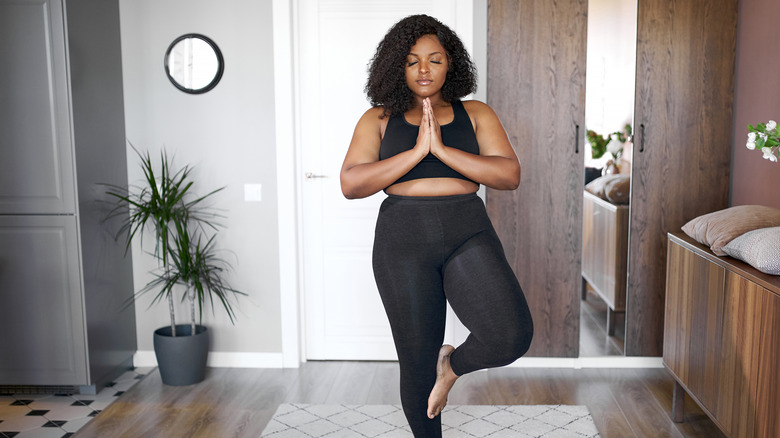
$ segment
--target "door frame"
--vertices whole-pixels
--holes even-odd
[[[297,1],[283,0],[273,0],[274,76],[275,133],[276,141],[277,200],[280,283],[280,303],[282,340],[282,365],[287,368],[297,368],[305,359],[303,354],[302,321],[302,278],[301,221],[300,212],[301,188],[295,175],[300,175],[299,146],[297,142],[295,91],[294,56],[297,51],[293,22],[297,19]]]

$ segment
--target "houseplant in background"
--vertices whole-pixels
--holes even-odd
[[[207,300],[213,310],[216,302],[221,303],[233,323],[235,314],[232,307],[232,300],[243,293],[230,287],[224,276],[231,266],[216,254],[215,240],[220,224],[215,220],[219,217],[206,201],[225,187],[214,190],[203,196],[197,196],[192,193],[191,167],[187,166],[175,171],[166,153],[161,151],[159,172],[156,172],[149,153],[143,154],[137,150],[144,177],[142,185],[132,185],[127,189],[109,184],[107,193],[116,200],[108,218],[119,217],[121,224],[116,238],[125,240],[126,251],[134,239],[139,238],[142,246],[144,232],[153,232],[155,240],[154,250],[148,253],[156,259],[158,267],[151,273],[153,277],[134,297],[155,291],[152,303],[167,302],[170,314],[170,325],[156,330],[154,334],[154,347],[163,384],[179,386],[196,383],[204,379],[208,352],[208,334],[205,327],[196,323],[196,303],[200,319]],[[174,300],[177,289],[182,291],[182,301],[187,300],[189,305],[190,324],[176,324]]]
[[[771,119],[766,124],[760,123],[755,126],[748,124],[748,140],[745,146],[751,150],[759,150],[764,154],[763,158],[773,162],[777,162],[780,155],[780,134],[777,130],[777,123]]]
[[[591,147],[592,155],[593,160],[601,158],[608,153],[610,157],[605,164],[602,171],[603,174],[620,173],[620,160],[625,142],[630,141],[632,134],[632,128],[630,124],[626,124],[622,131],[616,131],[605,136],[597,133],[592,130],[586,130],[586,136],[587,140]]]

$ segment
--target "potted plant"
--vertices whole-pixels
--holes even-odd
[[[593,159],[599,159],[607,153],[612,157],[606,162],[602,172],[603,174],[612,173],[620,173],[619,165],[624,143],[632,138],[632,128],[630,124],[626,124],[623,131],[617,131],[604,136],[599,134],[592,130],[586,130],[586,137],[591,147]]]
[[[155,233],[155,249],[150,254],[158,261],[158,267],[152,272],[153,278],[134,297],[151,292],[156,292],[151,304],[167,301],[170,313],[170,325],[154,331],[154,347],[163,384],[179,386],[196,383],[204,379],[208,352],[208,334],[205,327],[196,323],[196,303],[201,320],[204,304],[208,301],[213,311],[216,302],[221,303],[233,323],[235,314],[232,307],[232,299],[244,293],[231,288],[223,276],[231,267],[226,261],[218,257],[215,245],[216,232],[221,225],[215,221],[218,216],[206,202],[210,197],[225,188],[219,188],[203,196],[196,196],[191,191],[193,184],[190,176],[191,168],[186,166],[177,171],[173,170],[167,154],[163,151],[160,157],[160,171],[156,174],[149,152],[143,154],[136,150],[141,162],[144,179],[143,184],[126,188],[109,184],[107,194],[116,200],[108,218],[119,217],[120,225],[116,238],[124,240],[126,252],[135,238],[143,239],[144,231]],[[174,301],[176,290],[182,290],[182,299],[189,302],[190,324],[176,324]]]

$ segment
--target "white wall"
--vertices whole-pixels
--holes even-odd
[[[237,323],[233,327],[219,308],[216,317],[205,315],[204,322],[212,331],[211,365],[275,366],[281,363],[282,343],[290,354],[297,344],[297,309],[289,309],[296,299],[287,299],[286,311],[281,310],[280,285],[291,284],[285,287],[286,294],[298,294],[293,280],[280,281],[277,184],[274,85],[273,2],[246,0],[120,0],[126,126],[127,138],[137,147],[156,155],[162,147],[175,156],[175,163],[193,163],[201,192],[224,185],[228,187],[218,198],[219,206],[226,208],[228,228],[220,233],[221,245],[235,253],[232,285],[251,294],[241,298]],[[226,64],[224,76],[215,89],[203,95],[188,95],[173,88],[164,73],[162,57],[171,41],[184,33],[201,33],[213,39],[223,52]],[[158,304],[148,310],[149,298],[137,302],[138,355],[135,362],[153,362],[152,331],[168,323],[167,306]],[[487,0],[474,0],[474,58],[481,74],[477,99],[484,100],[486,71]],[[133,258],[135,286],[138,290],[149,281],[148,271],[156,265],[136,245]],[[263,200],[260,204],[243,202],[244,183],[260,183],[263,187]],[[130,184],[141,179],[135,154],[128,148]],[[284,333],[296,339],[283,339],[282,326],[283,313],[292,327]],[[284,232],[282,237],[295,247],[294,237]],[[249,357],[250,363],[243,359],[231,359],[231,354]],[[295,275],[295,267],[285,266],[283,271]],[[186,314],[180,310],[178,321],[185,322]],[[291,175],[277,175],[287,182]],[[285,207],[296,201],[284,200]],[[223,359],[217,365],[215,354]]]
[[[228,356],[232,353],[249,353],[273,357],[282,352],[277,204],[274,103],[272,2],[249,0],[120,0],[120,7],[127,139],[140,149],[149,150],[155,158],[163,147],[175,157],[174,164],[192,164],[199,194],[224,185],[228,187],[215,198],[218,207],[225,209],[227,227],[220,232],[220,246],[233,252],[224,254],[234,267],[230,285],[250,294],[240,298],[235,326],[231,325],[224,311],[217,307],[214,315],[204,312],[204,322],[212,333],[212,352]],[[168,81],[163,68],[163,56],[170,42],[184,33],[200,33],[212,38],[224,53],[225,69],[221,82],[210,92],[200,95],[188,95],[178,90]],[[167,305],[157,305],[147,310],[149,299],[142,299],[137,304],[138,347],[140,353],[152,351],[152,331],[168,323]],[[155,264],[134,246],[133,260],[135,288],[140,289],[149,279],[147,272]],[[262,184],[262,202],[254,203],[244,202],[245,183]],[[141,179],[137,156],[128,148],[130,184]],[[180,312],[178,321],[185,322],[187,313]]]

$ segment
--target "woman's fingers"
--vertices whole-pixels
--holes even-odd
[[[417,142],[417,146],[422,150],[423,156],[428,154],[430,151],[430,127],[429,116],[426,110],[426,104],[424,100],[423,105],[423,114],[418,132]]]
[[[424,114],[427,114],[427,122],[430,135],[430,146],[432,154],[439,156],[439,153],[442,152],[444,146],[441,137],[441,129],[437,119],[435,116],[432,106],[429,99],[424,100],[428,104],[423,106],[428,108],[424,110]]]

